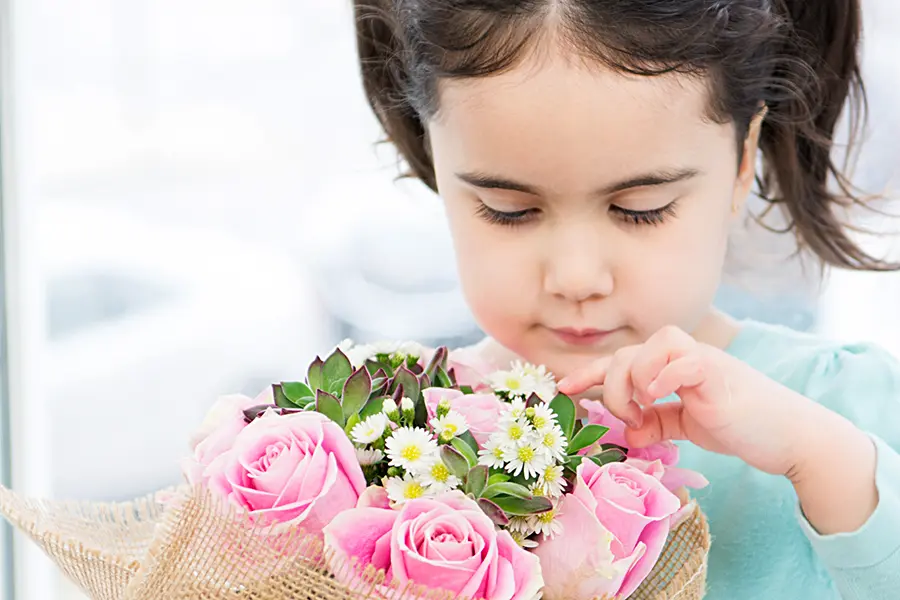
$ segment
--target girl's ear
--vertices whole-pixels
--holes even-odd
[[[747,134],[743,144],[742,157],[739,166],[732,204],[733,213],[738,214],[742,209],[755,181],[758,146],[762,124],[768,111],[767,107],[763,105],[750,122]]]

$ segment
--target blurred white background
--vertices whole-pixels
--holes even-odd
[[[372,146],[380,134],[365,102],[358,79],[349,0],[3,0],[1,6],[3,176],[9,349],[9,396],[13,483],[25,492],[62,498],[126,499],[178,481],[177,459],[185,452],[188,435],[217,394],[233,391],[256,392],[269,381],[298,375],[312,356],[343,338],[415,338],[425,342],[463,344],[479,337],[456,287],[450,261],[451,250],[439,202],[416,183],[395,184],[392,152]],[[735,271],[736,281],[749,285],[724,287],[719,302],[733,312],[844,337],[875,340],[900,354],[900,277],[840,275],[821,294],[780,259]],[[900,6],[891,0],[868,0],[869,40],[866,61],[872,102],[871,143],[862,156],[858,181],[871,189],[886,186],[900,165],[896,52],[900,49]],[[16,551],[16,600],[76,598],[40,557],[23,546]],[[742,252],[774,245],[757,227],[738,244]],[[402,254],[408,267],[398,270],[396,257]]]

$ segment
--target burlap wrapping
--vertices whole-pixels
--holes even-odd
[[[453,598],[435,591],[384,585],[382,572],[367,571],[353,586],[338,584],[324,565],[329,561],[318,541],[293,530],[275,530],[250,523],[245,515],[224,510],[221,504],[202,492],[183,488],[176,495],[172,507],[167,510],[153,497],[122,504],[50,502],[26,499],[5,488],[0,488],[0,511],[15,526],[31,537],[92,600],[169,600],[186,599],[219,600],[333,600]],[[659,562],[642,586],[630,598],[634,600],[698,600],[704,596],[709,538],[708,525],[702,512],[698,508],[672,532]],[[344,564],[337,569],[354,569],[354,565]]]

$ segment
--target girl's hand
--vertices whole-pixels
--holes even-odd
[[[695,341],[690,335],[675,327],[666,327],[642,344],[626,347],[571,374],[559,382],[560,392],[576,396],[595,386],[602,386],[602,401],[609,411],[627,424],[626,437],[630,446],[643,447],[663,440],[688,440],[707,450],[735,456],[754,467],[771,474],[790,476],[797,469],[809,446],[801,436],[816,428],[816,423],[828,421],[826,409],[772,380],[721,350]],[[681,401],[655,403],[676,393]]]

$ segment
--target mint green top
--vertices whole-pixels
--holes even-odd
[[[788,480],[758,472],[735,458],[709,453],[688,444],[681,444],[682,466],[700,471],[711,481],[710,487],[693,493],[708,516],[713,539],[708,570],[708,600],[804,599],[821,600],[897,600],[900,596],[900,407],[900,363],[882,349],[866,344],[846,345],[781,328],[748,321],[727,351],[771,378],[841,414],[871,435],[878,449],[877,483],[880,504],[867,523],[854,533],[819,536],[801,514],[796,496]],[[840,440],[834,440],[834,453],[841,452]]]

